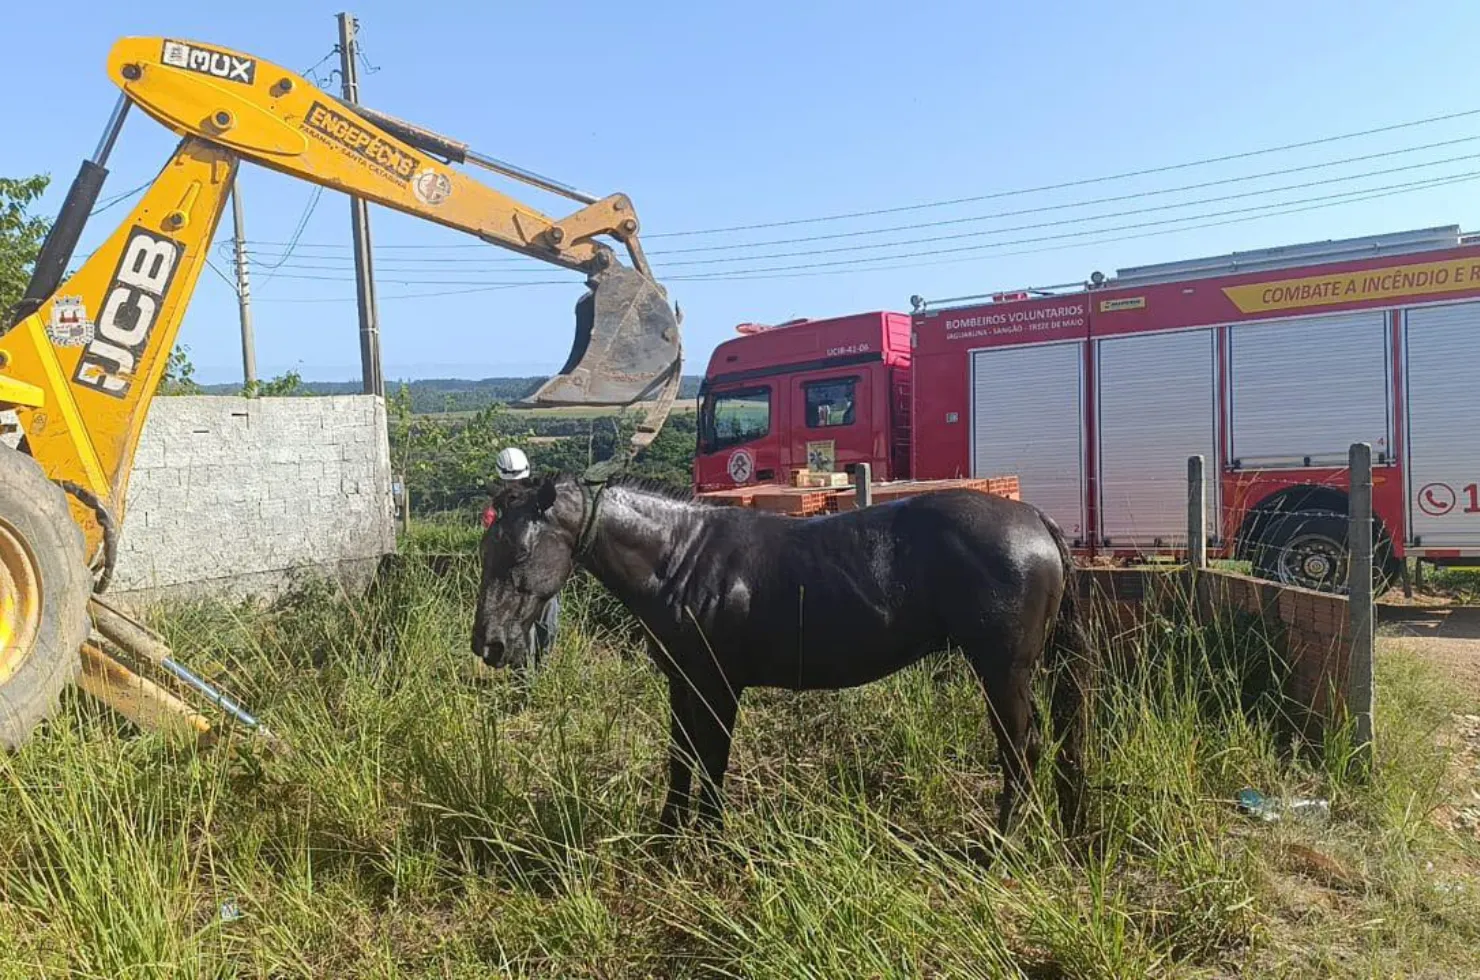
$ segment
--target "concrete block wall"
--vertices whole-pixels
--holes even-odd
[[[384,402],[371,396],[302,397],[249,399],[214,396],[159,397],[153,403],[135,458],[111,594],[164,596],[201,593],[272,596],[303,573],[328,575],[351,581],[363,579],[396,544]]]

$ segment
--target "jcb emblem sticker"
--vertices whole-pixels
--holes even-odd
[[[727,469],[730,477],[736,484],[742,484],[750,480],[754,471],[754,462],[750,453],[746,450],[739,450],[729,457]]]
[[[135,375],[139,358],[148,346],[152,332],[159,319],[183,250],[179,244],[136,225],[131,231],[96,322],[93,336],[83,352],[73,377],[75,384],[121,399],[127,396]]]
[[[340,150],[392,182],[406,186],[421,167],[421,161],[366,129],[355,120],[316,101],[312,106],[304,120],[304,127],[311,136]]]
[[[166,65],[241,84],[252,85],[255,81],[256,61],[251,58],[242,58],[232,54],[173,40],[164,40],[161,61]]]
[[[79,296],[58,296],[52,306],[50,319],[46,326],[46,333],[54,344],[61,347],[80,347],[90,342],[95,335],[95,325],[87,316],[86,308]]]

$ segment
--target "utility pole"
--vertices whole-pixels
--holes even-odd
[[[257,379],[250,299],[249,266],[246,246],[239,176],[231,191],[233,213],[235,269],[236,276],[243,364],[244,391],[252,393]]]
[[[351,214],[355,262],[362,365],[362,393],[385,397],[381,367],[378,315],[375,296],[370,232],[367,204],[363,199],[351,195]],[[343,99],[350,105],[358,105],[357,50],[357,20],[347,12],[338,13],[339,46]]]

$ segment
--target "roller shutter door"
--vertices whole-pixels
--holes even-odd
[[[977,477],[1015,474],[1019,477],[1022,497],[1054,517],[1070,540],[1081,538],[1084,529],[1082,343],[1077,342],[1036,346],[1010,347],[980,351],[973,353],[972,472]]]
[[[1480,304],[1468,304],[1411,310],[1406,313],[1405,342],[1407,409],[1408,502],[1411,533],[1422,548],[1480,548],[1480,435],[1480,380],[1477,376],[1477,350],[1480,346]]]
[[[1390,453],[1389,431],[1390,377],[1385,313],[1379,311],[1235,325],[1230,330],[1232,382],[1231,458],[1244,468],[1291,466],[1345,466],[1351,442],[1369,442],[1376,457]]]
[[[1209,502],[1207,532],[1211,539],[1216,525],[1218,481],[1216,459],[1214,330],[1203,330],[1114,338],[1098,342],[1100,495],[1101,535],[1108,547],[1183,547],[1186,542],[1186,459],[1199,453],[1205,457],[1205,499]]]

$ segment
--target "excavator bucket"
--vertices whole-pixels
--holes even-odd
[[[625,407],[646,399],[662,399],[662,389],[671,386],[678,373],[681,356],[678,318],[663,289],[639,272],[616,263],[588,278],[589,291],[576,303],[576,338],[563,369],[520,403],[524,407],[568,406]]]

